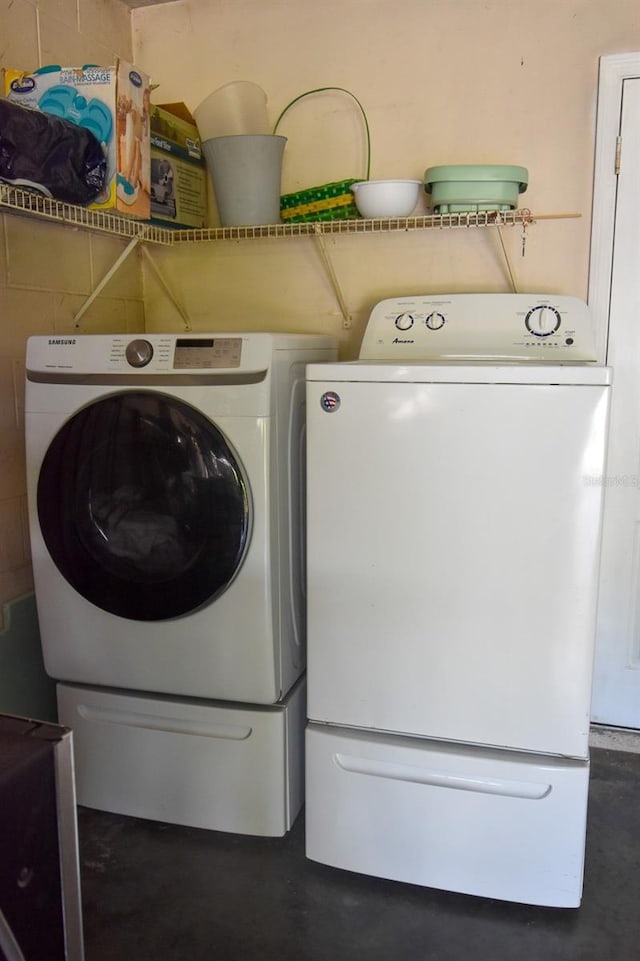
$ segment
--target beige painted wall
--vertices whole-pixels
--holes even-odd
[[[26,338],[31,334],[61,333],[76,330],[94,332],[144,329],[141,271],[134,256],[85,315],[78,329],[74,323],[74,315],[124,247],[121,241],[7,215],[0,215],[0,316],[3,324],[0,340],[0,604],[32,590],[32,579],[26,511],[24,451],[24,359]],[[91,62],[111,64],[116,56],[131,58],[130,10],[114,0],[0,0],[0,66],[32,69],[47,63],[81,64]]]
[[[372,178],[421,178],[426,167],[444,163],[512,163],[528,167],[530,187],[520,199],[537,214],[579,212],[580,219],[539,222],[528,230],[525,257],[520,228],[510,228],[504,233],[520,289],[586,296],[588,264],[598,60],[602,54],[640,49],[640,5],[634,0],[373,0],[201,0],[182,0],[133,11],[135,60],[154,77],[157,101],[183,100],[193,109],[210,92],[229,80],[246,79],[259,83],[267,93],[271,121],[294,96],[324,84],[347,87],[364,103],[372,134]],[[509,290],[509,278],[494,229],[330,239],[329,249],[354,322],[351,331],[343,331],[339,308],[312,239],[213,244],[160,256],[168,278],[186,306],[195,326],[276,327],[331,331],[341,336],[343,357],[355,355],[370,306],[381,297],[410,292]],[[364,138],[357,108],[344,94],[324,94],[304,99],[289,111],[278,131],[288,137],[283,168],[284,192],[364,173]],[[156,285],[148,285],[148,328],[169,330],[180,319]]]
[[[323,85],[340,85],[354,92],[366,107],[372,135],[372,177],[422,177],[425,167],[443,163],[514,163],[528,167],[531,185],[521,200],[537,214],[581,213],[578,219],[540,221],[528,229],[525,258],[519,227],[504,231],[520,289],[586,295],[598,63],[600,55],[640,49],[640,7],[637,0],[369,0],[182,0],[130,10],[118,0],[0,0],[0,65],[33,67],[50,62],[111,62],[116,55],[130,57],[157,82],[156,102],[182,100],[193,109],[211,90],[232,79],[251,79],[267,90],[271,120],[298,93]],[[355,356],[369,309],[376,300],[396,293],[509,289],[509,280],[495,230],[459,230],[327,238],[327,247],[353,319],[347,331],[313,238],[210,243],[154,252],[157,263],[186,308],[194,329],[272,329],[330,331],[340,336],[343,357]],[[0,602],[24,593],[31,585],[24,491],[23,414],[24,345],[28,333],[72,331],[74,313],[123,247],[122,242],[4,215],[0,217],[0,311],[3,321],[0,372]],[[283,170],[283,191],[364,174],[364,143],[361,119],[351,100],[340,93],[306,98],[289,112],[279,131],[288,137]],[[82,320],[81,331],[142,330],[157,330],[180,329],[182,321],[150,270],[144,270],[144,295],[138,261],[134,256]]]

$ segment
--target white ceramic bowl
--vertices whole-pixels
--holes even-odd
[[[350,188],[354,194],[355,203],[360,214],[365,218],[403,217],[411,215],[418,202],[423,181],[413,180],[370,180],[352,184]]]

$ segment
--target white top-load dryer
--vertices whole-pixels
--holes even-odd
[[[611,372],[597,363],[588,306],[573,297],[501,294],[406,297],[384,301],[373,308],[358,361],[307,368],[308,478],[308,631],[307,854],[314,859],[352,870],[452,890],[532,903],[571,906],[579,903],[582,884],[588,778],[588,740],[604,467]]]
[[[302,803],[299,722],[303,714],[305,657],[304,590],[304,365],[336,358],[335,341],[323,335],[213,333],[128,335],[78,335],[29,338],[26,362],[26,429],[29,517],[36,595],[46,670],[57,681],[60,720],[74,729],[79,803],[94,807],[197,826],[259,834],[283,834]]]

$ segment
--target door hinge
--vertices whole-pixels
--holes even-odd
[[[618,136],[616,137],[615,158],[615,167],[614,171],[616,176],[620,175],[621,159],[622,136]]]

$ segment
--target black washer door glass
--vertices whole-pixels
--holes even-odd
[[[132,391],[103,398],[74,415],[54,438],[44,458],[38,484],[38,512],[42,532],[50,554],[63,576],[84,598],[104,610],[130,619],[149,621],[167,619],[186,614],[215,599],[228,587],[238,570],[248,544],[250,521],[249,489],[243,471],[224,436],[201,412],[181,401],[156,392]]]

